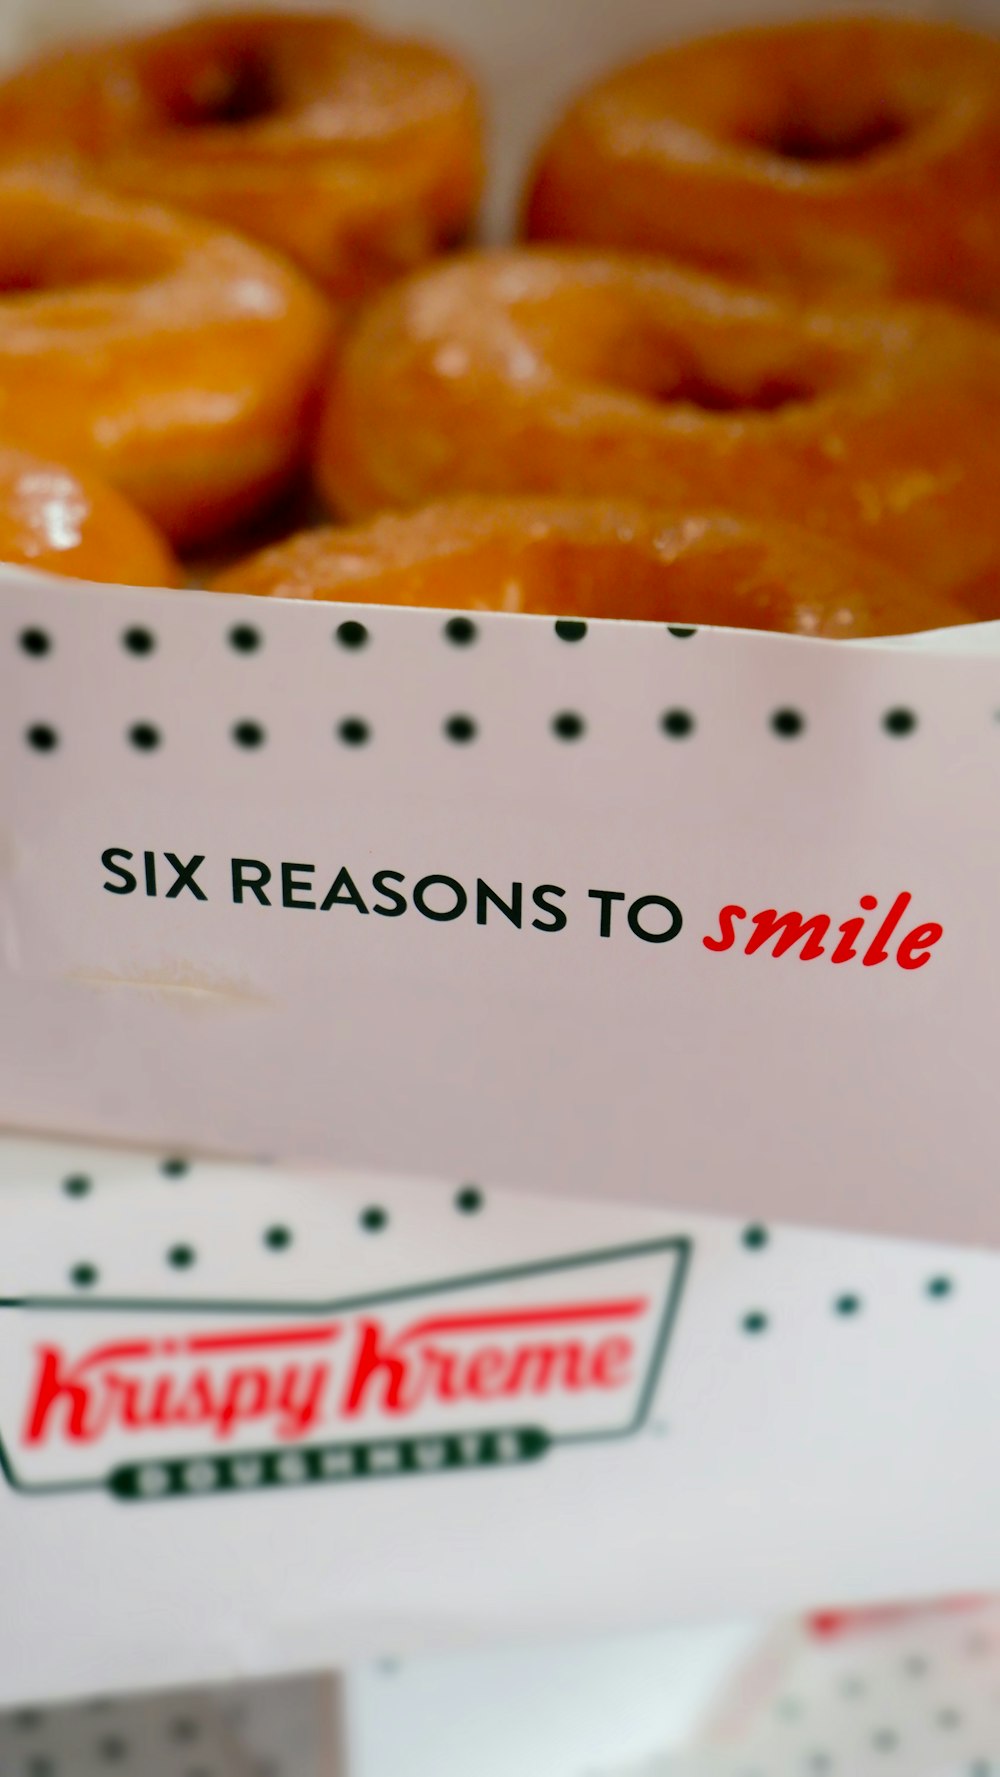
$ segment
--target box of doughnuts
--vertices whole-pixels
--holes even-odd
[[[564,1675],[575,1644],[625,1637],[612,1665],[649,1673],[645,1720],[671,1685],[628,1648],[638,1638],[771,1624],[818,1610],[813,1636],[836,1656],[879,1627],[906,1629],[913,1604],[998,1589],[995,1519],[1000,1466],[994,1419],[1000,1255],[957,1243],[901,1241],[617,1202],[557,1200],[515,1190],[502,1175],[425,1177],[213,1159],[179,1151],[0,1137],[0,1522],[5,1608],[0,1619],[0,1708],[369,1666],[364,1692],[380,1720],[404,1709],[408,1687],[379,1676],[392,1661],[498,1660],[514,1744],[489,1729],[497,1777],[521,1768],[517,1736],[551,1748],[530,1704],[537,1650],[565,1648],[552,1682],[584,1734],[594,1714],[593,1769],[658,1746],[622,1734],[630,1706],[609,1704],[593,1657],[585,1702]],[[421,1771],[448,1771],[435,1724],[425,1714],[422,1753]],[[454,1726],[475,1708],[472,1686],[436,1712]]]
[[[802,10],[762,23],[748,6],[387,0],[348,17],[304,4],[268,11],[25,3],[6,10],[0,43],[0,580],[2,687],[0,1124],[42,1134],[440,1178],[497,1177],[526,1192],[989,1245],[1000,1233],[990,1161],[1000,979],[1000,505],[1000,15]]]

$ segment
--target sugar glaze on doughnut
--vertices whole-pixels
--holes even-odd
[[[539,154],[527,194],[525,224],[528,237],[662,253],[718,273],[789,288],[934,298],[1000,314],[1000,41],[948,23],[886,18],[824,18],[705,37],[653,54],[600,80],[570,106]]]
[[[989,617],[1000,614],[1000,329],[936,306],[842,301],[815,307],[677,271],[664,262],[566,249],[526,248],[471,255],[419,273],[378,298],[349,339],[332,382],[318,444],[317,478],[335,510],[352,517],[464,493],[534,493],[634,498],[664,510],[722,510],[751,519],[787,521],[881,558],[901,573]]]
[[[676,517],[624,502],[527,499],[478,499],[469,497],[403,514],[387,514],[356,527],[309,530],[231,567],[213,583],[216,590],[270,597],[538,614],[561,618],[616,618],[668,623],[706,623],[839,639],[895,634],[961,624],[969,615],[943,598],[904,580],[878,562],[812,539],[790,526],[701,514]]]
[[[165,29],[123,35],[47,55],[0,84],[0,154],[76,156],[102,184],[127,194],[193,210],[281,250],[338,300],[355,301],[468,232],[482,183],[482,132],[475,84],[456,60],[426,43],[389,37],[357,21],[332,14],[250,11],[194,19]]]

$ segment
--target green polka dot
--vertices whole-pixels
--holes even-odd
[[[861,1311],[862,1305],[861,1299],[857,1295],[846,1293],[837,1298],[834,1303],[834,1311],[839,1316],[847,1318],[857,1315]]]
[[[457,744],[467,744],[474,740],[477,734],[477,725],[473,718],[465,714],[455,714],[448,717],[443,724],[443,732],[450,741]]]
[[[465,616],[456,616],[449,619],[443,627],[443,635],[448,642],[456,646],[468,646],[474,643],[478,637],[477,627],[471,619]]]
[[[667,628],[669,635],[677,639],[687,639],[694,636],[697,632],[694,627],[689,627],[668,625]]]
[[[956,1708],[948,1707],[939,1711],[936,1720],[939,1727],[947,1731],[955,1730],[961,1726],[962,1718],[960,1713]]]
[[[173,1246],[168,1251],[166,1256],[167,1262],[171,1267],[178,1269],[190,1269],[196,1262],[196,1253],[190,1245],[182,1243]]]
[[[751,1224],[742,1232],[742,1243],[748,1250],[761,1250],[769,1244],[770,1238],[769,1230],[763,1224]]]
[[[94,1286],[98,1280],[99,1273],[95,1265],[88,1262],[82,1262],[75,1265],[70,1272],[70,1280],[77,1288],[89,1288]]]
[[[554,625],[555,634],[562,641],[568,643],[576,643],[586,638],[588,626],[585,621],[577,619],[557,619]]]
[[[356,651],[362,649],[369,643],[370,635],[366,625],[356,620],[346,620],[339,624],[335,632],[336,641],[344,649]]]
[[[134,749],[145,752],[155,751],[161,745],[162,737],[160,732],[155,725],[147,722],[139,722],[132,725],[127,732],[127,737],[130,744]]]
[[[885,712],[882,718],[882,727],[887,734],[894,737],[904,737],[912,733],[918,727],[918,718],[912,710],[904,707],[893,707]]]
[[[282,1251],[290,1247],[293,1241],[292,1231],[287,1227],[282,1225],[274,1225],[265,1230],[263,1237],[263,1243],[271,1251]]]
[[[249,653],[257,651],[262,646],[262,637],[260,631],[252,625],[245,623],[240,623],[232,627],[228,633],[228,640],[230,645],[236,652]]]
[[[953,1293],[955,1286],[953,1280],[947,1276],[941,1275],[930,1279],[926,1286],[926,1293],[930,1298],[939,1300],[948,1297]]]
[[[833,1770],[833,1762],[829,1754],[822,1752],[815,1752],[809,1755],[807,1762],[807,1769],[817,1777],[824,1777]]]
[[[98,1742],[98,1752],[101,1758],[108,1762],[119,1762],[127,1756],[128,1750],[127,1742],[116,1736],[109,1736]]]
[[[65,1195],[75,1198],[79,1198],[88,1195],[92,1189],[92,1181],[89,1176],[81,1174],[72,1174],[62,1180],[62,1189]]]
[[[122,633],[121,644],[125,651],[137,657],[147,656],[155,650],[156,644],[156,639],[154,635],[148,628],[141,626],[131,626]]]
[[[43,630],[35,626],[24,629],[19,635],[19,644],[22,651],[30,657],[39,658],[51,652],[52,644],[49,635]]]
[[[389,1219],[387,1211],[381,1206],[374,1205],[364,1208],[359,1217],[360,1225],[365,1232],[381,1232],[388,1224]]]
[[[873,1734],[871,1742],[873,1749],[880,1752],[891,1752],[897,1750],[899,1746],[899,1737],[892,1729],[880,1729]]]
[[[338,726],[337,733],[341,743],[351,747],[359,747],[368,743],[371,738],[371,729],[368,723],[359,717],[351,717],[343,720]]]
[[[457,1193],[455,1199],[455,1207],[462,1214],[475,1214],[482,1210],[485,1202],[483,1192],[475,1185],[465,1185]]]
[[[551,727],[553,734],[559,739],[565,742],[571,742],[579,740],[585,734],[586,726],[584,719],[578,712],[568,710],[559,712],[552,718]]]
[[[21,1709],[14,1712],[12,1716],[12,1721],[15,1728],[21,1731],[32,1731],[42,1726],[44,1722],[44,1715],[42,1711],[35,1709]]]
[[[914,1655],[907,1658],[904,1664],[904,1669],[908,1676],[918,1678],[926,1676],[929,1671],[929,1662],[923,1655]]]
[[[27,1760],[25,1768],[26,1777],[56,1777],[57,1766],[52,1759],[42,1755],[34,1755]]]
[[[254,720],[248,719],[242,719],[233,725],[231,732],[232,741],[239,747],[246,750],[254,750],[260,748],[266,742],[266,732],[262,724]]]
[[[51,725],[44,723],[34,723],[28,727],[25,733],[25,742],[32,750],[43,753],[54,751],[59,746],[59,736],[57,732]]]
[[[856,1675],[851,1675],[844,1680],[841,1688],[843,1696],[852,1700],[864,1696],[867,1692],[867,1685],[864,1679]]]
[[[802,1706],[796,1698],[785,1697],[778,1700],[775,1706],[775,1712],[781,1720],[792,1721],[799,1719],[802,1713]]]
[[[758,1310],[749,1312],[744,1316],[741,1324],[744,1332],[753,1335],[757,1335],[767,1331],[769,1324],[769,1317],[764,1312]]]
[[[177,1156],[167,1156],[160,1164],[160,1172],[168,1178],[175,1179],[185,1176],[190,1172],[190,1163],[187,1159]]]
[[[779,737],[785,739],[796,738],[804,732],[806,725],[804,716],[798,711],[789,707],[783,707],[774,711],[770,719],[770,724],[773,732]]]
[[[696,726],[695,719],[689,711],[679,708],[674,708],[663,712],[660,725],[664,733],[672,739],[686,739],[694,732]]]

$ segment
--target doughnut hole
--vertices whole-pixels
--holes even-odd
[[[822,123],[803,110],[790,112],[786,120],[758,145],[780,158],[796,162],[839,163],[863,160],[904,140],[910,132],[910,126],[905,120],[886,111],[876,111],[847,120],[839,125],[829,119]]]
[[[814,402],[840,382],[844,374],[843,354],[800,340],[792,329],[762,326],[748,315],[749,326],[741,327],[738,315],[730,315],[727,328],[712,325],[711,317],[689,311],[681,286],[672,315],[667,304],[659,315],[630,308],[617,291],[587,292],[582,302],[569,288],[552,294],[546,304],[520,310],[519,319],[545,363],[565,377],[610,388],[662,408],[686,409],[719,419],[773,416]]]
[[[860,169],[861,163],[874,161],[907,144],[940,103],[923,90],[923,83],[897,71],[894,76],[876,61],[865,61],[865,41],[846,37],[823,46],[813,37],[810,49],[803,55],[804,40],[787,41],[780,46],[767,80],[753,78],[745,66],[739,96],[734,95],[730,115],[719,119],[722,134],[738,146],[746,146],[789,165],[789,170]]]
[[[188,81],[168,97],[169,122],[177,128],[231,127],[257,122],[272,115],[279,108],[281,97],[275,70],[264,55],[245,47],[238,55],[226,59],[214,58],[194,69]]]

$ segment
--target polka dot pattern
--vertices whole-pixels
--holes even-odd
[[[128,731],[128,739],[131,746],[139,752],[151,752],[156,750],[162,745],[162,734],[156,726],[148,722],[137,722]]]
[[[366,625],[356,620],[346,620],[338,625],[335,633],[335,637],[340,646],[346,650],[357,651],[367,646],[370,640],[370,632]]]
[[[464,745],[469,743],[477,737],[477,726],[475,720],[467,714],[455,714],[448,717],[443,725],[446,738],[455,744]]]
[[[918,725],[918,718],[912,710],[904,707],[895,707],[886,711],[882,719],[882,725],[886,733],[895,738],[901,738],[911,734],[915,731]]]
[[[768,1316],[760,1310],[753,1310],[745,1314],[742,1323],[743,1331],[748,1334],[756,1336],[767,1331],[769,1324]]]
[[[262,724],[254,720],[242,719],[234,724],[232,730],[232,738],[237,747],[246,750],[256,750],[264,745],[266,738],[266,733]]]
[[[774,711],[769,722],[775,735],[784,740],[794,739],[802,735],[806,727],[806,719],[799,710],[789,707],[783,707]]]
[[[579,712],[572,710],[564,710],[554,715],[551,722],[552,733],[562,742],[574,742],[582,739],[586,732],[586,723],[584,718]]]
[[[38,1255],[37,1288],[70,1299],[111,1302],[131,1288],[134,1274],[123,1270],[112,1236],[115,1195],[127,1209],[129,1265],[151,1297],[209,1300],[236,1275],[250,1278],[249,1295],[260,1301],[292,1299],[307,1278],[311,1299],[351,1288],[360,1297],[375,1277],[378,1289],[398,1278],[405,1251],[415,1237],[425,1258],[440,1251],[457,1274],[476,1274],[491,1251],[517,1252],[508,1195],[478,1173],[472,1152],[469,1169],[433,1186],[374,1187],[360,1176],[340,1185],[328,1204],[276,1169],[247,1170],[224,1218],[203,1211],[203,1193],[214,1204],[214,1164],[166,1152],[132,1158],[140,1183],[126,1193],[119,1156],[82,1149],[51,1151],[45,1202],[47,1253]],[[832,1378],[839,1368],[855,1379],[897,1344],[901,1326],[932,1356],[983,1295],[982,1255],[904,1248],[896,1253],[889,1285],[879,1290],[877,1242],[829,1241],[757,1220],[696,1227],[698,1316],[733,1370],[742,1402],[770,1402],[769,1413],[779,1411],[785,1352],[825,1348]],[[947,1747],[961,1746],[969,1762],[978,1755],[966,1709],[936,1674],[923,1705],[926,1721]],[[899,1759],[913,1743],[876,1688],[851,1701],[866,1754],[876,1755],[872,1737],[883,1729],[899,1734]],[[810,1704],[796,1688],[786,1693],[802,1706],[801,1716],[785,1710],[779,1722],[800,1759],[827,1751]],[[669,1364],[664,1405],[671,1450],[688,1435],[682,1413],[673,1418]],[[864,1306],[846,1333],[831,1315],[831,1307],[850,1295]],[[944,1312],[926,1286],[938,1276],[955,1283],[952,1305]],[[918,1690],[896,1661],[896,1683]],[[75,1177],[90,1181],[82,1194],[66,1188]],[[89,1282],[69,1274],[84,1265],[93,1268]],[[552,1253],[551,1231],[532,1250]],[[663,1220],[663,1211],[649,1211],[651,1226]],[[958,1725],[945,1722],[947,1711],[958,1711]],[[613,1235],[611,1212],[604,1209],[605,1225]]]
[[[483,1193],[476,1185],[465,1185],[457,1193],[455,1199],[455,1207],[460,1213],[468,1215],[479,1213],[485,1207],[485,1198]]]
[[[303,1777],[323,1767],[328,1720],[323,1680],[316,1678],[282,1679],[179,1691],[94,1699],[51,1707],[0,1712],[0,1770],[4,1777],[118,1777],[261,1777]]]
[[[151,655],[156,650],[156,636],[147,626],[130,626],[122,632],[121,641],[123,649],[133,656],[139,658]]]
[[[770,1236],[768,1229],[763,1224],[752,1224],[744,1229],[742,1236],[742,1244],[751,1251],[760,1251],[769,1244]]]
[[[677,740],[690,738],[696,727],[695,719],[689,711],[679,708],[674,708],[665,711],[661,718],[660,724],[663,731],[669,738]]]
[[[261,648],[263,639],[260,630],[256,627],[247,623],[239,623],[229,629],[228,638],[230,645],[236,652],[246,654],[255,653]]]
[[[59,746],[59,734],[50,724],[38,722],[30,725],[25,732],[25,739],[29,748],[39,753],[51,753]]]

